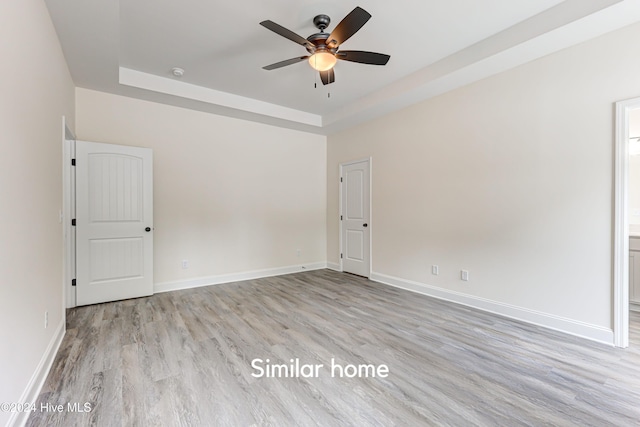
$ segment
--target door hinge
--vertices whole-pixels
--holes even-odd
[[[71,164],[72,166],[76,166],[76,159],[71,159]]]
[[[71,224],[72,226],[76,226],[76,220],[75,218],[71,220]]]
[[[341,214],[340,216],[340,220],[342,221],[343,220],[343,216]]]
[[[341,176],[340,178],[340,182],[343,182],[343,178]]]
[[[343,258],[343,254],[341,252],[340,256],[341,260]]]
[[[72,279],[72,286],[76,286],[76,279]]]

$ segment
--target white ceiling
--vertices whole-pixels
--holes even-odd
[[[323,134],[328,134],[368,120],[640,20],[640,0],[406,0],[399,2],[376,0],[318,2],[306,0],[239,1],[201,0],[46,0],[74,81],[77,86]],[[306,61],[272,71],[264,71],[261,66],[307,54],[304,48],[260,26],[259,22],[269,19],[305,37],[318,31],[311,21],[316,14],[328,14],[332,20],[328,32],[357,5],[363,8],[373,16],[365,26],[343,45],[343,49],[375,51],[392,55],[385,67],[340,61],[335,67],[336,83],[324,87]],[[185,68],[185,75],[178,80],[170,72],[173,67]]]

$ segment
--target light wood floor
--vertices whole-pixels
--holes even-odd
[[[392,426],[513,426],[526,425],[627,426],[640,425],[640,315],[632,313],[631,348],[617,349],[372,282],[353,276],[325,270],[155,295],[151,297],[72,309],[68,316],[68,330],[37,404],[90,403],[90,413],[56,412],[34,412],[28,421],[29,426],[289,426]],[[269,359],[274,363],[286,363],[292,358],[299,358],[301,363],[326,365],[317,378],[253,378],[252,359]],[[390,371],[388,378],[332,378],[329,367],[332,356],[340,364],[387,364]]]

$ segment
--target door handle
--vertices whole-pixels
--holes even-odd
[[[365,227],[368,227],[368,225],[369,224],[365,223],[364,222],[363,227],[367,228]]]
[[[150,227],[146,227],[145,230],[146,232],[150,232],[151,230],[151,228]]]

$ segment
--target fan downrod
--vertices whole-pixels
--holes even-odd
[[[331,21],[329,16],[322,14],[314,17],[313,22],[316,27],[322,32],[329,26],[330,22]]]

